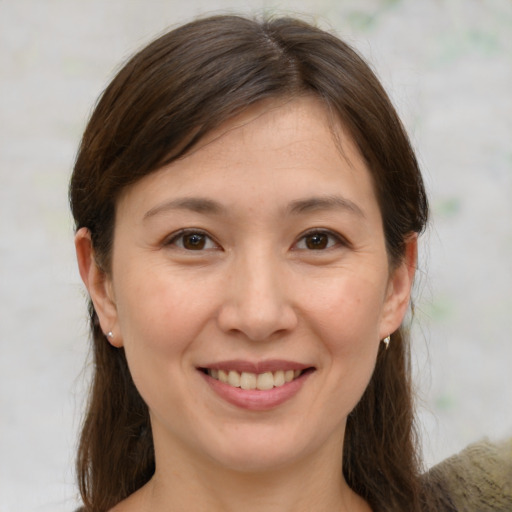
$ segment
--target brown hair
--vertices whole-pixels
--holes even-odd
[[[219,16],[194,21],[162,36],[141,51],[126,64],[103,93],[84,133],[70,185],[70,202],[77,228],[86,227],[90,229],[96,260],[106,273],[110,271],[110,256],[117,198],[125,187],[184,154],[207,133],[249,105],[268,98],[315,94],[350,132],[371,172],[383,218],[383,225],[391,266],[401,260],[408,235],[421,232],[427,222],[428,206],[420,171],[406,134],[387,95],[367,64],[346,44],[333,35],[295,19],[285,18],[257,21],[235,16]],[[416,439],[414,433],[409,347],[401,328],[393,334],[389,350],[379,352],[373,377],[361,400],[348,418],[342,468],[349,485],[377,511],[419,511],[422,506]],[[123,349],[113,348],[106,340],[91,304],[90,315],[94,348],[94,373],[88,408],[79,445],[77,463],[79,485],[86,510],[104,512],[142,486],[154,473],[154,452],[148,411],[130,376]]]

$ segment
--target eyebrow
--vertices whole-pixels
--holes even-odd
[[[288,211],[293,214],[299,214],[322,210],[344,210],[363,218],[365,217],[363,210],[355,203],[348,199],[338,195],[331,195],[325,196],[314,197],[292,201],[288,207]]]
[[[167,201],[152,208],[145,213],[143,218],[144,220],[169,211],[178,210],[188,210],[199,213],[212,214],[220,214],[224,212],[225,208],[217,202],[206,198],[194,197],[187,198],[180,198]]]
[[[286,209],[287,214],[302,214],[316,211],[329,210],[344,210],[363,218],[365,217],[364,213],[358,205],[349,199],[336,195],[329,195],[295,200],[290,203]],[[160,214],[175,210],[187,210],[204,214],[209,214],[220,215],[226,212],[226,208],[218,202],[207,198],[195,197],[185,197],[167,201],[152,208],[145,213],[143,219],[145,220]]]

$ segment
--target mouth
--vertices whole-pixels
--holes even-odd
[[[316,368],[301,363],[282,360],[268,360],[255,363],[241,360],[220,362],[197,368],[203,375],[212,390],[223,399],[239,408],[254,411],[261,411],[270,410],[288,401],[297,394]]]
[[[246,372],[246,371],[241,372],[231,369],[229,370],[209,368],[203,368],[202,371],[209,376],[214,379],[235,388],[240,388],[244,390],[259,390],[264,391],[283,386],[297,379],[303,374],[313,370],[313,368],[289,370],[268,371],[261,373]]]

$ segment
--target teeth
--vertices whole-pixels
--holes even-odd
[[[278,387],[283,385],[285,382],[285,376],[284,371],[280,371],[282,370],[275,372],[273,376],[274,378],[274,386]]]
[[[241,383],[241,377],[239,373],[235,371],[229,371],[228,376],[228,383],[232,386],[236,387],[240,387]]]
[[[265,372],[267,373],[260,374],[258,375],[257,380],[257,386],[256,384],[257,389],[262,390],[268,390],[273,388],[274,386],[274,377],[272,373],[270,372]]]
[[[256,389],[257,385],[257,375],[253,373],[242,372],[240,376],[240,387],[245,390],[251,390]]]
[[[275,387],[279,387],[293,380],[301,375],[302,370],[279,370],[275,372],[267,372],[259,374],[244,372],[240,373],[234,370],[227,371],[223,370],[208,369],[208,375],[215,379],[228,384],[234,387],[239,387],[245,390],[269,390]]]

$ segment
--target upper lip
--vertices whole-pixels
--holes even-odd
[[[259,374],[267,372],[273,372],[281,370],[304,370],[312,367],[312,365],[286,360],[281,360],[276,359],[272,360],[268,360],[253,362],[245,360],[230,360],[217,362],[201,366],[202,369],[211,369],[228,371],[233,370],[241,373],[243,372]]]

